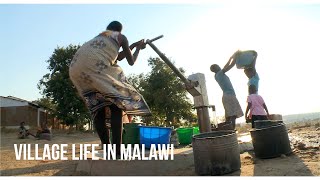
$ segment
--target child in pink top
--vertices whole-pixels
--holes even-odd
[[[248,103],[245,114],[246,119],[248,122],[251,118],[252,128],[255,128],[254,121],[257,120],[268,120],[269,114],[267,107],[263,99],[260,95],[256,94],[257,91],[255,85],[250,85],[249,88],[249,95],[247,99],[247,103]],[[248,115],[249,109],[250,111],[249,117]]]

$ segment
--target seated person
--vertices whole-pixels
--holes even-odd
[[[23,139],[29,136],[30,135],[34,137],[36,136],[32,134],[24,127],[25,123],[26,122],[21,122],[20,124],[18,137],[21,139]]]
[[[46,124],[42,127],[44,128],[38,128],[38,130],[36,134],[36,137],[39,138],[40,138],[41,134],[51,134],[51,132],[49,128],[48,128]]]

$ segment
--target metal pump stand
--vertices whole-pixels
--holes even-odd
[[[146,40],[146,44],[148,44],[160,57],[173,71],[180,79],[185,85],[187,91],[193,96],[194,100],[194,105],[197,112],[199,128],[200,132],[202,133],[211,131],[211,128],[208,109],[212,107],[214,111],[214,105],[209,105],[208,102],[208,98],[206,89],[205,78],[204,74],[199,73],[190,75],[187,79],[171,62],[152,42],[159,39],[163,37],[163,35],[162,35],[150,40]]]

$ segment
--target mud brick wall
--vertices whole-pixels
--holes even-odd
[[[1,127],[14,126],[19,126],[20,124],[20,122],[24,121],[26,126],[35,127],[37,127],[38,111],[38,109],[32,106],[17,106],[13,107],[1,107]],[[46,121],[46,116],[44,112],[40,112],[40,125]]]

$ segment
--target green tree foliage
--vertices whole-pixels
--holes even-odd
[[[187,96],[187,92],[184,87],[180,80],[174,73],[162,60],[158,58],[150,58],[148,61],[149,65],[152,69],[150,73],[146,75],[141,74],[139,75],[131,75],[128,79],[134,87],[138,89],[141,94],[143,95],[149,106],[153,114],[153,116],[149,119],[145,119],[147,124],[161,125],[172,126],[172,125],[176,126],[180,118],[191,120],[189,121],[195,121],[196,115],[192,113],[192,105],[190,101]],[[185,72],[182,68],[178,69],[183,73]]]
[[[48,117],[50,118],[54,118],[55,116],[54,117],[56,110],[56,106],[52,101],[52,100],[46,97],[43,97],[39,99],[32,102],[38,104],[39,106],[47,110],[48,112]]]
[[[39,81],[38,88],[44,96],[51,100],[54,105],[55,105],[54,116],[63,121],[64,124],[69,125],[81,125],[88,122],[90,120],[88,111],[85,106],[85,105],[80,96],[79,97],[74,86],[69,78],[69,66],[72,59],[74,55],[80,46],[69,45],[68,47],[57,47],[54,51],[52,55],[48,61],[47,59],[49,73],[43,76],[43,78]]]

